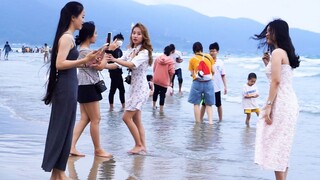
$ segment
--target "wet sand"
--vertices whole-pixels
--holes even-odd
[[[125,153],[133,146],[133,141],[124,124],[120,120],[122,112],[114,112],[109,115],[109,120],[102,120],[101,137],[103,147],[115,156],[111,159],[97,158],[93,157],[93,149],[88,129],[84,132],[78,144],[78,149],[87,155],[84,157],[70,157],[67,169],[67,174],[74,179],[172,179],[244,179],[273,179],[273,172],[262,170],[253,162],[255,127],[246,128],[243,121],[243,117],[239,118],[235,115],[231,119],[227,118],[221,123],[216,123],[212,126],[206,123],[198,124],[184,118],[165,118],[165,116],[151,110],[148,117],[144,116],[145,127],[147,132],[148,156],[132,156]],[[40,169],[47,127],[46,123],[30,122],[12,117],[6,109],[0,108],[1,119],[0,124],[1,129],[0,138],[0,176],[5,179],[48,179],[50,175]],[[318,151],[319,145],[315,134],[319,133],[307,124],[307,116],[304,120],[300,120],[294,145],[288,179],[316,179],[320,166]],[[228,110],[224,110],[227,115]]]

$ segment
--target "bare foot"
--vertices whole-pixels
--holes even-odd
[[[70,151],[70,155],[73,156],[78,156],[83,157],[86,155],[82,153],[81,153],[75,149],[73,149]]]
[[[97,149],[99,150],[95,150],[95,156],[107,158],[109,158],[113,156],[112,154],[107,152],[102,149]]]
[[[146,149],[142,147],[139,147],[135,146],[134,148],[129,151],[128,150],[128,154],[134,155],[145,154],[146,154]]]
[[[110,106],[109,111],[113,111],[114,109],[114,108],[113,104],[110,104]]]

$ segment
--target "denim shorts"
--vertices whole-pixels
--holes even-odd
[[[215,104],[215,95],[213,82],[212,80],[208,81],[200,81],[194,80],[192,84],[188,100],[189,103],[196,104],[200,104],[200,103],[203,97],[205,104],[210,106]]]

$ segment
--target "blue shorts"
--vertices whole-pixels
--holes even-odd
[[[215,95],[213,82],[212,80],[208,81],[200,81],[194,80],[192,84],[188,100],[189,103],[196,104],[200,104],[200,103],[203,97],[205,104],[210,106],[215,104]]]

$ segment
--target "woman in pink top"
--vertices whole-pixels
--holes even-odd
[[[155,59],[153,70],[154,74],[153,80],[154,84],[153,105],[154,110],[156,107],[156,102],[159,94],[160,96],[160,103],[159,101],[160,108],[160,112],[163,112],[163,108],[165,100],[167,89],[167,87],[172,85],[171,82],[173,76],[175,72],[174,63],[174,61],[170,56],[174,51],[171,46],[166,46],[164,49],[164,54]]]

